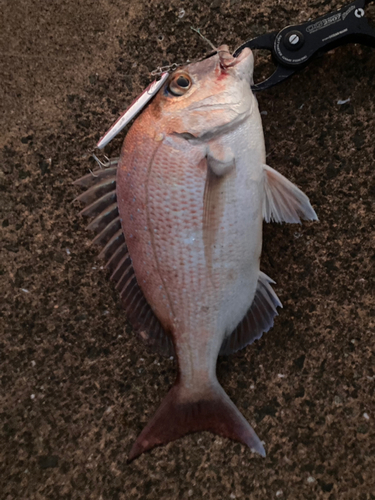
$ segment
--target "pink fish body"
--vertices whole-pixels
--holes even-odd
[[[145,341],[167,355],[175,354],[178,365],[177,380],[153,417],[136,441],[130,453],[130,460],[152,447],[177,439],[187,433],[207,430],[243,443],[265,457],[265,450],[257,435],[221,387],[216,377],[216,364],[219,353],[230,354],[253,342],[272,326],[277,306],[282,306],[271,287],[271,280],[259,270],[263,219],[299,223],[301,218],[314,220],[316,216],[306,196],[295,186],[265,164],[265,151],[262,124],[256,100],[250,88],[253,70],[253,55],[246,48],[237,59],[231,58],[227,46],[221,46],[215,56],[180,69],[173,73],[154,99],[135,122],[125,139],[117,169],[116,189],[120,228],[116,233],[124,235],[126,250],[113,271],[122,299],[131,319]]]

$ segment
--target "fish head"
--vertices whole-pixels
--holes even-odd
[[[255,98],[251,90],[251,85],[253,76],[254,62],[253,54],[249,48],[245,48],[238,57],[233,57],[226,45],[221,45],[212,57],[179,68],[171,75],[150,105],[150,110],[160,129],[169,134],[181,134],[191,138],[202,138],[220,133],[227,127],[232,127],[248,117],[254,108]]]

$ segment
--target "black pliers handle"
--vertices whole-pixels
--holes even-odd
[[[337,11],[299,25],[289,26],[278,32],[274,32],[263,35],[249,41],[240,46],[234,53],[235,58],[246,47],[253,49],[263,49],[270,50],[276,66],[275,72],[267,79],[251,86],[254,91],[264,90],[281,82],[306,66],[314,57],[335,47],[349,43],[360,43],[375,48],[375,29],[371,27],[365,15],[365,6],[374,0],[357,0]]]

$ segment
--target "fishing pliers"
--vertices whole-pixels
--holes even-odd
[[[359,43],[375,48],[375,30],[369,23],[365,11],[366,5],[375,0],[357,0],[335,12],[331,12],[321,17],[302,24],[288,26],[281,30],[262,35],[244,43],[233,53],[236,58],[245,47],[252,49],[263,49],[271,51],[273,61],[276,66],[274,73],[264,81],[252,85],[253,91],[259,91],[267,89],[283,81],[302,69],[314,58],[338,46],[350,43]]]

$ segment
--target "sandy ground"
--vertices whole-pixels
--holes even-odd
[[[278,283],[274,288],[285,306],[272,329],[252,346],[231,357],[218,360],[218,376],[225,389],[265,443],[267,459],[252,455],[244,446],[206,433],[191,435],[146,454],[129,465],[125,462],[132,443],[174,380],[174,363],[147,352],[127,323],[118,297],[89,244],[90,238],[72,200],[80,192],[71,183],[94,166],[87,153],[101,134],[151,79],[149,72],[161,64],[179,62],[203,55],[209,47],[189,29],[197,26],[215,43],[227,42],[233,49],[251,37],[323,14],[344,5],[335,1],[220,1],[78,1],[3,0],[1,26],[0,175],[2,228],[0,271],[1,300],[0,373],[0,499],[228,499],[375,499],[375,486],[374,223],[375,50],[355,45],[340,48],[318,60],[293,79],[258,96],[263,116],[269,164],[300,186],[309,196],[321,222],[298,225],[265,225],[262,269]],[[105,153],[114,157],[119,151],[123,135],[108,146]]]

